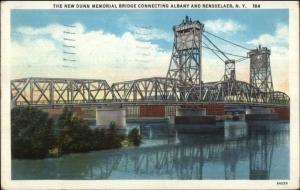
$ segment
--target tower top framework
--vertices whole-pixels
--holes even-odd
[[[271,52],[269,48],[263,47],[262,48],[260,44],[259,47],[250,51],[248,54],[250,58],[250,84],[260,89],[260,91],[267,93],[273,92],[273,86],[271,70],[270,61],[270,56]]]
[[[169,69],[167,74],[167,78],[170,78],[179,80],[181,84],[185,85],[189,84],[194,85],[201,85],[202,80],[201,71],[202,47],[202,33],[205,25],[198,21],[192,21],[192,19],[186,16],[182,23],[178,25],[173,26],[174,38],[173,49],[169,66]]]

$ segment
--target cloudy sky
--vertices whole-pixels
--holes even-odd
[[[271,66],[273,78],[274,88],[288,93],[288,66],[289,62],[288,53],[288,10],[181,10],[19,10],[11,11],[11,40],[12,46],[11,69],[12,79],[27,77],[52,77],[63,78],[67,77],[105,79],[110,83],[120,81],[166,75],[171,56],[173,39],[172,26],[180,23],[186,15],[205,24],[205,30],[251,49],[256,47],[260,44],[271,49]],[[224,72],[224,63],[209,50],[203,48],[203,78],[204,82],[220,80]],[[212,36],[207,35],[221,50],[246,57],[247,50],[236,47],[222,41]],[[236,64],[237,80],[249,81],[249,59]],[[232,59],[239,59],[236,57],[228,56]],[[74,26],[72,28],[64,25]]]

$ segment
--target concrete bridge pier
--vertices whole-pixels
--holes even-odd
[[[205,116],[207,115],[206,110],[206,108],[189,108],[177,107],[176,110],[176,116]]]
[[[264,107],[253,107],[245,110],[245,119],[248,120],[277,120],[278,118],[278,114],[274,112],[272,108]]]
[[[204,124],[215,123],[216,121],[216,116],[212,115],[207,115],[207,109],[198,107],[196,108],[190,107],[177,107],[176,109],[175,124]]]
[[[174,126],[175,122],[175,117],[177,116],[168,116],[166,117],[168,120],[169,124],[171,124],[171,126]]]
[[[113,123],[115,124],[117,129],[121,129],[122,130],[127,128],[126,121],[126,112],[125,108],[115,107],[104,107],[100,108],[97,108],[96,111],[96,126],[99,128],[104,129],[108,129],[111,123]]]

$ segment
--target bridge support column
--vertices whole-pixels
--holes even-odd
[[[207,115],[206,112],[206,108],[187,108],[177,107],[176,110],[176,116],[203,116]]]
[[[289,107],[275,107],[274,109],[273,107],[273,112],[278,114],[278,117],[283,120],[289,120],[290,118],[290,111]]]
[[[273,112],[271,108],[257,107],[253,107],[249,109],[246,109],[246,113],[245,118],[247,120],[277,120],[278,118],[278,114]]]
[[[108,129],[111,123],[113,123],[116,125],[117,129],[126,129],[126,112],[125,108],[106,107],[102,108],[97,108],[96,111],[96,123],[97,127],[101,128]]]
[[[206,108],[202,108],[196,107],[197,108],[191,107],[177,107],[176,112],[175,120],[175,124],[188,124],[186,125],[193,124],[212,124],[216,122],[216,116],[211,116],[206,114]]]

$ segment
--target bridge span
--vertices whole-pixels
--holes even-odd
[[[129,81],[117,82],[110,84],[105,80],[95,79],[59,78],[55,78],[33,77],[11,80],[11,108],[18,106],[34,106],[43,108],[72,107],[125,106],[184,106],[201,106],[206,108],[213,105],[230,106],[235,105],[249,107],[253,106],[270,107],[278,109],[283,108],[289,109],[290,98],[286,93],[274,90],[271,69],[270,56],[271,50],[265,47],[260,47],[253,49],[247,48],[219,37],[209,32],[204,29],[204,24],[198,21],[193,21],[187,16],[183,22],[173,27],[174,37],[173,47],[168,71],[165,77],[155,77],[138,79]],[[220,59],[224,63],[225,67],[224,74],[221,80],[213,82],[202,82],[202,48],[208,49]],[[248,51],[247,55],[242,56],[229,53],[223,51],[213,42],[212,37],[216,37],[226,42],[244,49]],[[250,58],[250,74],[249,83],[236,79],[236,75],[235,64]]]
[[[202,97],[199,97],[199,87],[190,85],[183,86],[179,81],[162,78],[149,78],[123,82],[114,83],[110,86],[105,80],[91,79],[48,78],[32,78],[15,79],[11,81],[11,102],[12,106],[29,106],[48,107],[71,106],[96,106],[113,104],[120,105],[177,105],[200,104],[208,104],[212,103],[219,104],[232,104],[272,106],[287,106],[289,103],[289,97],[283,92],[275,91],[271,93],[262,93],[258,89],[243,81],[228,81],[204,83],[202,89]]]

